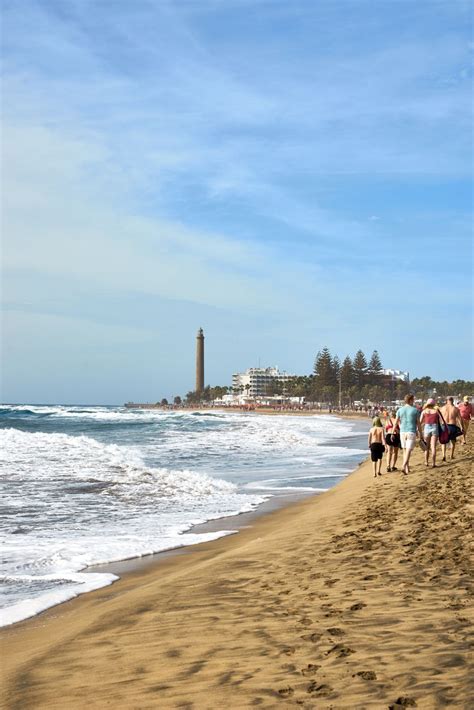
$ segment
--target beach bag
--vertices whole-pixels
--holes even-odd
[[[422,451],[425,452],[426,452],[427,448],[428,448],[426,443],[423,438],[419,440],[419,445]]]
[[[450,433],[447,425],[441,412],[438,412],[439,417],[438,424],[438,433],[439,443],[444,445],[448,443],[450,438]]]

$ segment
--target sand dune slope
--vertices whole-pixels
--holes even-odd
[[[110,588],[88,595],[34,621],[3,631],[5,708],[184,708],[188,709],[301,707],[306,708],[474,708],[472,654],[472,529],[473,447],[460,447],[458,459],[433,470],[425,469],[418,454],[412,474],[405,477],[396,472],[374,480],[366,463],[334,490],[263,518],[239,535],[202,546],[190,553],[130,576]]]

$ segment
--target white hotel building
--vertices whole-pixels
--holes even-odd
[[[392,380],[398,380],[404,382],[409,382],[409,374],[408,372],[395,369],[383,369],[382,372],[383,375],[391,377]]]
[[[268,394],[267,389],[268,385],[274,382],[284,383],[297,376],[284,372],[280,372],[278,367],[268,367],[266,368],[250,368],[242,373],[234,373],[232,376],[232,386],[234,393],[240,393],[252,397],[263,397]]]

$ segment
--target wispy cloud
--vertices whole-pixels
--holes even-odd
[[[294,322],[294,313],[310,313],[315,322],[329,324],[328,303],[334,320],[351,328],[356,314],[373,302],[373,279],[404,291],[414,278],[419,288],[438,270],[459,271],[455,253],[425,247],[449,233],[463,251],[470,235],[469,202],[453,199],[458,184],[471,176],[471,56],[468,7],[462,3],[398,3],[384,2],[296,3],[228,1],[100,3],[90,0],[29,0],[5,5],[4,77],[2,81],[4,135],[2,151],[5,265],[16,308],[29,307],[36,294],[26,285],[44,279],[53,294],[63,276],[87,285],[95,299],[102,288],[120,298],[131,293],[167,300],[167,309],[185,301],[255,319],[255,334],[262,331],[255,310],[282,323]],[[423,194],[429,194],[435,180],[447,186],[442,199],[433,200],[433,217],[427,218]],[[386,180],[391,201],[390,209],[370,198]],[[364,185],[364,207],[352,197]],[[37,278],[21,280],[22,289],[14,288],[22,272]],[[419,196],[408,201],[401,182]],[[48,308],[47,289],[40,289],[45,313]],[[79,318],[78,299],[70,316]]]

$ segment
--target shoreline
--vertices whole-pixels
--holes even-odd
[[[123,405],[123,407],[132,411],[135,409],[148,411],[155,410],[165,412],[208,412],[206,413],[218,412],[244,414],[253,414],[275,416],[335,416],[340,418],[368,420],[371,418],[368,412],[347,411],[334,409],[302,409],[259,407],[247,407],[246,405],[234,406],[211,406],[181,407],[141,404],[134,407]]]
[[[6,707],[64,708],[101,707],[111,704],[117,707],[210,708],[228,704],[234,707],[325,707],[329,704],[336,708],[385,707],[400,697],[413,698],[419,708],[466,707],[469,696],[468,645],[469,616],[472,610],[468,552],[473,508],[469,495],[473,475],[471,442],[458,450],[458,459],[433,470],[422,467],[417,450],[411,475],[387,474],[374,481],[367,461],[331,489],[262,516],[236,534],[185,548],[189,554],[175,555],[140,570],[130,571],[111,586],[88,593],[1,631]]]
[[[227,531],[227,534],[213,540],[192,544],[184,544],[180,546],[150,554],[98,565],[91,565],[82,571],[93,573],[100,572],[118,575],[119,577],[113,584],[117,583],[123,575],[145,570],[150,566],[159,565],[165,560],[176,555],[184,555],[192,552],[195,547],[204,544],[209,544],[222,538],[237,534],[244,530],[252,527],[261,517],[265,517],[273,513],[311,497],[321,495],[321,492],[307,490],[300,493],[293,492],[286,494],[278,494],[272,496],[252,510],[234,514],[230,516],[214,519],[194,525],[181,536],[185,539],[188,534]]]
[[[262,497],[267,498],[251,510],[236,513],[231,515],[215,518],[193,525],[187,530],[181,534],[181,543],[173,547],[155,552],[114,561],[90,565],[80,570],[81,574],[89,575],[100,574],[112,575],[116,578],[100,583],[95,582],[91,588],[56,601],[28,617],[0,626],[0,630],[7,629],[45,615],[50,611],[72,602],[81,597],[115,585],[119,582],[123,575],[146,569],[151,565],[160,564],[165,560],[176,555],[185,555],[198,545],[213,541],[239,533],[243,529],[251,526],[261,517],[310,497],[320,495],[325,491],[316,489],[310,490],[304,488],[299,491],[295,489],[284,492],[278,489],[272,493],[262,490]],[[210,540],[198,542],[190,542],[185,538],[194,534],[205,534],[215,532],[218,536]],[[277,411],[271,412],[265,411],[260,413],[291,416],[295,412],[285,411]],[[340,475],[344,478],[352,472],[346,469]],[[239,411],[240,414],[254,414],[259,412]],[[345,417],[333,414],[336,419],[345,419]],[[306,416],[314,412],[298,412]],[[333,441],[328,445],[337,445]],[[159,408],[152,405],[153,410]]]

